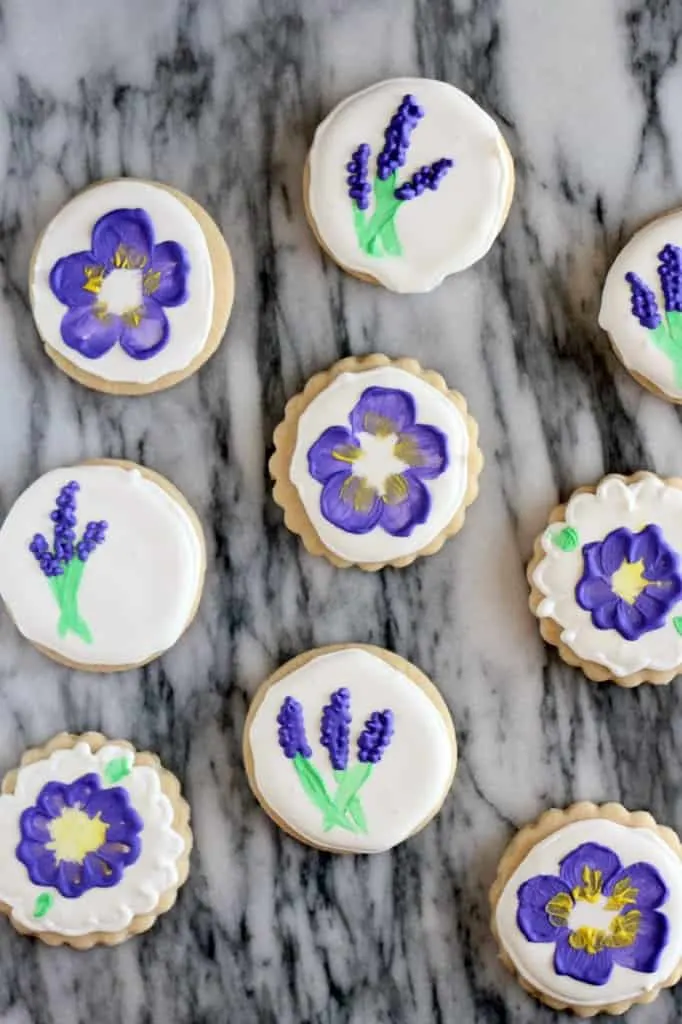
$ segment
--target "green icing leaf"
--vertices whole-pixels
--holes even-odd
[[[53,905],[54,901],[54,895],[49,892],[42,892],[37,898],[34,906],[33,913],[33,918],[41,918],[46,915]]]
[[[565,552],[570,552],[576,549],[579,544],[579,535],[577,529],[567,526],[561,530],[554,533],[551,536],[552,541],[556,547]]]
[[[105,781],[110,784],[115,784],[131,773],[130,759],[126,756],[113,759],[106,764],[103,774]]]
[[[682,635],[682,616],[677,616],[672,619],[675,628],[678,634]]]

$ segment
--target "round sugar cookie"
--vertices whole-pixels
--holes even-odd
[[[20,766],[4,777],[0,799],[0,911],[8,916],[18,932],[36,937],[53,946],[65,944],[84,951],[96,945],[115,945],[151,928],[158,916],[174,906],[178,889],[187,879],[192,841],[189,807],[181,795],[178,780],[161,766],[155,754],[136,752],[130,743],[91,733],[78,736],[62,733],[41,748],[25,752]]]
[[[417,557],[434,553],[463,526],[466,508],[476,499],[483,458],[477,443],[478,429],[461,394],[449,389],[440,374],[422,369],[415,360],[374,355],[363,358],[348,358],[310,379],[303,392],[290,400],[274,436],[275,451],[270,462],[275,501],[283,508],[287,527],[301,537],[309,553],[323,556],[340,568],[355,565],[370,572],[388,565],[402,568]]]
[[[424,674],[403,658],[371,645],[332,645],[307,652],[285,664],[260,687],[251,704],[244,727],[243,752],[250,785],[261,806],[279,827],[300,841],[316,848],[341,853],[378,853],[388,850],[421,830],[439,811],[454,779],[457,753],[453,722],[439,691]]]
[[[34,318],[48,355],[70,377],[91,388],[115,394],[138,395],[165,389],[193,374],[217,350],[227,326],[234,295],[234,278],[229,248],[215,223],[198,203],[177,190],[158,183],[134,179],[121,179],[97,183],[72,199],[52,220],[38,240],[30,266],[30,297]]]
[[[549,526],[537,540],[528,572],[531,589],[530,604],[545,640],[558,647],[561,657],[569,664],[578,666],[594,681],[610,680],[628,688],[644,682],[667,683],[682,671],[682,479],[664,479],[645,471],[629,477],[609,475],[596,486],[579,488],[565,504],[552,510]]]
[[[105,459],[48,472],[35,481],[15,502],[0,529],[0,595],[20,632],[43,653],[70,667],[105,673],[145,665],[174,645],[193,619],[201,596],[205,571],[205,545],[200,521],[181,493],[161,475],[130,462]]]
[[[577,803],[566,810],[549,810],[535,823],[522,829],[511,842],[499,865],[498,874],[491,891],[492,928],[500,947],[502,961],[529,993],[555,1010],[569,1009],[584,1019],[600,1013],[623,1014],[634,1004],[652,1002],[662,989],[676,984],[682,973],[682,847],[675,831],[658,825],[647,812],[630,813],[618,804]]]
[[[398,293],[430,292],[450,275],[468,268],[487,253],[505,223],[513,195],[514,177],[512,157],[495,121],[464,93],[448,83],[424,78],[400,78],[383,81],[350,97],[337,106],[317,128],[305,168],[304,193],[307,216],[320,245],[345,271]]]

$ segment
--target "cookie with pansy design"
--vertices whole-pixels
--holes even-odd
[[[324,556],[339,568],[354,565],[371,572],[386,565],[405,566],[421,555],[433,554],[462,527],[466,509],[476,498],[483,459],[477,443],[478,429],[460,393],[450,390],[439,373],[422,369],[415,360],[373,356],[345,359],[310,380],[301,393],[290,400],[274,436],[275,451],[270,463],[276,502],[283,508],[287,527],[300,536],[310,553]]]
[[[582,487],[550,514],[549,525],[537,540],[527,575],[531,586],[530,607],[539,620],[542,637],[557,647],[562,658],[569,664],[578,666],[594,681],[610,680],[628,688],[644,682],[667,683],[682,671],[682,480],[641,472],[629,477],[609,475],[595,487]]]
[[[131,395],[161,390],[179,382],[197,370],[216,351],[225,331],[233,300],[234,281],[230,254],[223,236],[204,209],[183,193],[164,185],[132,178],[97,183],[71,200],[48,224],[34,250],[30,273],[30,295],[34,318],[49,357],[69,376],[96,390]]]
[[[97,732],[78,736],[62,733],[42,747],[24,753],[19,767],[4,777],[0,799],[0,908],[19,932],[37,937],[49,945],[67,944],[77,949],[88,949],[97,944],[114,945],[152,927],[157,917],[174,906],[178,890],[187,878],[192,840],[189,809],[176,778],[162,767],[156,755],[136,751],[128,741],[111,741]]]
[[[662,989],[676,984],[682,974],[682,845],[675,831],[658,825],[648,812],[629,812],[619,804],[578,803],[565,810],[551,810],[518,832],[503,855],[491,893],[492,929],[499,944],[502,961],[529,993],[556,1010],[570,1009],[585,1019],[600,1013],[623,1014],[634,1004],[652,1002]]]

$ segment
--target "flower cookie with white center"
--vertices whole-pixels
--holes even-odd
[[[94,671],[117,671],[148,663],[173,645],[192,621],[200,600],[205,572],[205,545],[200,521],[181,493],[161,475],[132,463],[114,460],[102,460],[49,472],[38,479],[17,499],[0,529],[0,594],[20,632],[43,653],[68,666]]]
[[[463,526],[466,507],[476,499],[483,459],[477,444],[478,429],[461,394],[449,390],[440,374],[423,370],[416,361],[375,356],[345,359],[310,380],[302,393],[291,399],[274,436],[275,451],[270,464],[276,502],[284,509],[286,526],[300,536],[311,554],[323,555],[339,568],[354,565],[374,571],[386,565],[405,566],[421,555],[433,554]]]
[[[187,878],[192,839],[189,823],[189,807],[181,795],[177,778],[162,768],[157,756],[138,752],[126,741],[110,741],[97,732],[77,736],[61,733],[41,749],[30,750],[22,757],[21,766],[4,777],[0,801],[0,911],[8,915],[17,932],[38,937],[49,945],[67,944],[80,950],[99,944],[114,945],[151,928],[158,916],[173,907],[178,890]]]
[[[635,1003],[651,1003],[662,989],[676,984],[682,974],[682,846],[676,832],[658,825],[647,812],[630,813],[618,804],[579,803],[565,810],[549,810],[535,823],[522,829],[511,842],[501,861],[491,893],[492,927],[500,947],[502,961],[529,993],[556,1010],[570,1009],[585,1019],[600,1013],[622,1014]]]
[[[456,740],[451,716],[436,687],[414,666],[399,656],[369,645],[337,645],[306,652],[283,666],[259,688],[248,712],[243,738],[244,758],[251,788],[266,813],[285,831],[305,844],[331,852],[376,853],[388,850],[422,829],[438,812],[452,784],[456,765]]]
[[[682,212],[678,211],[655,220],[637,232],[621,251],[609,271],[604,285],[599,320],[600,325],[608,334],[617,355],[626,368],[637,381],[658,396],[674,403],[682,403]]]
[[[512,199],[514,184],[513,160],[496,123],[472,99],[448,83],[422,78],[386,80],[346,99],[329,114],[316,131],[305,169],[304,191],[307,216],[320,244],[340,266],[355,276],[401,293],[429,292],[448,276],[467,268],[486,254],[504,225]]]
[[[562,658],[570,665],[577,665],[594,681],[611,680],[628,688],[644,682],[667,683],[682,671],[682,479],[664,479],[643,471],[630,477],[608,476],[597,486],[577,489],[566,504],[553,510],[549,526],[536,541],[534,557],[527,572],[531,587],[530,607],[539,619],[543,638],[557,647]]]
[[[132,178],[98,183],[72,199],[48,225],[35,247],[30,270],[30,295],[35,321],[49,356],[67,375],[96,390],[127,395],[142,394],[168,388],[195,372],[217,349],[225,330],[233,301],[234,283],[230,253],[220,231],[202,207],[181,192],[163,185]]]

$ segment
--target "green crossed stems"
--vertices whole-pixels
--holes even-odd
[[[383,255],[398,256],[402,255],[402,248],[394,222],[399,208],[405,200],[395,198],[395,190],[397,186],[397,171],[395,171],[383,182],[377,175],[374,180],[373,190],[374,198],[374,210],[370,216],[358,207],[357,202],[353,202],[354,225],[359,246],[368,255],[378,257]]]
[[[655,345],[671,360],[674,370],[676,384],[682,387],[682,313],[673,311],[665,313],[661,324],[649,332]]]
[[[85,563],[78,558],[74,558],[64,566],[64,571],[62,575],[49,577],[49,584],[60,610],[60,615],[57,628],[59,637],[64,637],[71,631],[87,644],[91,644],[93,640],[91,630],[80,614],[78,607],[78,592],[82,579]]]
[[[303,788],[311,802],[323,813],[324,818],[323,827],[326,832],[336,826],[354,833],[368,833],[367,823],[358,792],[370,777],[374,766],[370,763],[359,763],[343,770],[334,771],[337,788],[333,798],[329,792],[322,777],[310,760],[298,753],[293,759],[293,764]]]

